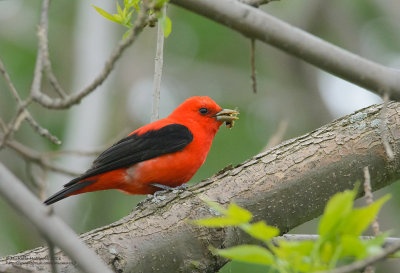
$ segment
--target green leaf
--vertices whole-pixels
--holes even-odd
[[[224,215],[224,217],[217,217],[197,220],[193,221],[194,224],[202,226],[213,227],[237,226],[242,224],[247,223],[252,219],[252,214],[248,211],[240,207],[234,203],[231,203],[227,209],[225,209],[216,202],[208,201],[204,200],[211,208],[220,213]]]
[[[356,195],[356,190],[347,190],[343,192],[335,194],[328,202],[326,207],[322,218],[319,224],[319,235],[323,236],[329,233],[334,233],[340,226],[343,222],[343,220],[347,218],[351,211],[353,206],[353,201]]]
[[[274,256],[266,249],[262,247],[254,245],[239,245],[241,246],[231,247],[233,248],[214,250],[219,255],[233,260],[252,263],[256,264],[269,265],[274,265]]]
[[[170,35],[172,27],[172,23],[169,17],[168,16],[164,16],[159,19],[159,23],[161,24],[163,28],[164,36],[166,38]]]
[[[123,12],[120,6],[118,1],[116,2],[118,14],[122,15],[123,13]]]
[[[288,267],[293,269],[297,272],[310,272],[311,266],[311,261],[310,256],[314,245],[314,241],[293,241],[279,240],[277,243],[279,247],[274,248],[274,253],[281,261],[285,261]],[[320,270],[323,270],[327,268],[317,268]]]
[[[110,14],[102,9],[92,4],[91,3],[92,7],[94,7],[98,13],[107,19],[114,22],[119,23],[121,22],[117,20],[114,16],[115,15]]]
[[[259,222],[252,224],[245,224],[240,227],[250,235],[255,238],[263,241],[267,241],[276,236],[279,235],[279,229],[275,227],[266,225],[264,221],[259,221]]]
[[[360,236],[348,235],[343,235],[340,240],[341,252],[340,257],[354,257],[358,259],[362,259],[366,257],[367,257],[367,247],[359,237]]]
[[[113,14],[114,22],[116,22],[123,25],[123,19],[121,15],[119,14]]]
[[[168,0],[157,0],[155,4],[155,8],[158,9],[159,9],[166,3],[170,1]]]
[[[202,201],[206,203],[209,207],[215,211],[220,214],[225,215],[227,214],[227,209],[226,209],[216,202],[208,200],[203,200],[202,198]]]
[[[367,228],[376,217],[383,204],[390,199],[390,195],[386,195],[379,199],[375,202],[366,207],[353,209],[353,211],[347,216],[346,222],[341,231],[342,234],[348,234],[357,236],[361,235],[363,231]]]
[[[252,218],[252,214],[248,210],[244,209],[232,202],[229,206],[227,212],[226,216],[233,219],[236,219],[238,222],[245,223],[249,222]]]

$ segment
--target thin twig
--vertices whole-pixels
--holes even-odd
[[[371,205],[373,202],[373,195],[371,189],[371,183],[370,174],[368,166],[367,166],[363,168],[364,176],[364,189],[366,201],[367,205]],[[373,230],[374,235],[377,236],[380,234],[379,224],[376,218],[374,220],[371,225]]]
[[[275,241],[283,240],[290,241],[315,241],[319,239],[319,235],[311,234],[284,234],[284,235],[276,237],[272,240]],[[396,243],[400,243],[400,238],[394,237],[386,237],[384,243],[384,247],[386,247],[392,244]],[[360,236],[359,238],[362,240],[371,240],[375,238],[374,236]]]
[[[387,106],[389,99],[389,94],[386,92],[383,97],[384,102],[382,107],[380,119],[380,124],[379,129],[381,132],[381,140],[388,158],[390,161],[394,159],[394,154],[391,145],[389,144],[388,137],[388,130],[386,124],[386,120],[385,116],[387,111]]]
[[[3,63],[1,59],[0,60],[0,72],[3,76],[6,81],[7,84],[11,92],[17,103],[17,104],[21,104],[22,102],[22,100],[19,95],[13,83],[10,78],[9,74],[7,72]]]
[[[163,65],[163,59],[164,37],[164,33],[160,18],[158,21],[157,42],[157,46],[155,58],[154,86],[153,97],[152,108],[151,123],[159,119],[159,107],[160,97],[161,81]],[[165,3],[161,10],[162,15],[160,16],[165,16],[166,12],[166,5]]]
[[[257,93],[257,82],[256,77],[255,60],[255,39],[251,39],[250,55],[251,67],[251,77],[253,93]]]
[[[41,136],[46,138],[56,145],[60,145],[62,142],[57,137],[53,135],[45,128],[41,126],[34,120],[32,116],[28,113],[28,115],[26,119],[27,121]]]
[[[42,31],[38,31],[38,37],[41,45],[41,49],[43,53],[43,64],[46,74],[47,77],[51,85],[57,94],[62,98],[66,98],[67,96],[64,90],[59,83],[57,78],[54,74],[52,69],[51,62],[49,56],[48,42],[47,40],[48,36],[47,32]]]
[[[364,176],[364,190],[365,194],[366,202],[367,205],[371,205],[373,202],[373,195],[371,189],[371,181],[370,174],[368,166],[367,166],[363,168]],[[372,222],[371,226],[373,230],[374,235],[376,236],[380,235],[379,224],[376,218]],[[364,271],[364,273],[374,273],[375,271],[375,267],[371,265],[367,267],[366,267]]]
[[[118,45],[114,50],[109,58],[106,62],[101,72],[93,81],[93,82],[79,92],[72,94],[64,98],[52,98],[41,92],[37,92],[37,88],[31,90],[35,93],[32,93],[34,100],[43,106],[50,109],[64,109],[68,108],[73,105],[78,103],[85,97],[96,89],[100,85],[104,82],[109,75],[113,69],[117,60],[121,57],[122,53],[133,43],[146,24],[148,16],[148,11],[150,7],[149,1],[144,1],[140,12],[137,18],[130,34],[127,38],[120,41]],[[40,56],[43,56],[42,52]]]
[[[57,273],[56,263],[55,252],[55,247],[51,240],[46,239],[47,242],[49,254],[49,260],[51,267],[51,269],[52,273]]]
[[[380,253],[363,260],[354,262],[348,265],[342,266],[332,270],[327,271],[317,272],[318,273],[347,273],[356,272],[362,270],[370,265],[371,265],[386,258],[392,254],[400,250],[400,241],[398,241],[388,246]]]
[[[31,102],[31,97],[29,96],[24,102],[21,98],[18,93],[18,92],[13,84],[11,79],[4,66],[3,62],[0,59],[0,72],[4,77],[10,90],[18,105],[17,113],[14,117],[9,124],[8,128],[5,132],[4,136],[0,143],[0,149],[4,146],[5,142],[18,130],[21,124],[26,119],[30,125],[42,136],[49,139],[52,142],[59,145],[61,142],[58,138],[53,135],[46,129],[42,127],[36,122],[27,109],[27,108]]]
[[[71,171],[58,166],[52,164],[43,156],[38,152],[14,140],[8,140],[7,142],[7,146],[11,148],[25,158],[30,160],[32,162],[37,164],[43,168],[56,172],[72,176],[77,176],[81,173],[77,172]]]
[[[40,93],[42,82],[43,73],[44,53],[44,48],[47,46],[43,44],[47,42],[48,26],[48,11],[50,0],[43,0],[40,20],[40,24],[37,31],[38,39],[38,45],[36,61],[35,66],[33,79],[30,93],[33,98]]]

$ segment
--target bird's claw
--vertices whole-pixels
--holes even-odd
[[[171,187],[164,185],[156,183],[153,183],[149,185],[153,186],[161,189],[163,189],[154,193],[154,196],[158,195],[162,193],[168,192],[172,192],[176,193],[180,191],[183,191],[187,189],[187,185],[185,184],[183,184],[179,186],[175,187]]]

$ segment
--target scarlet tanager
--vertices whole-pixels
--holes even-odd
[[[153,122],[138,129],[107,149],[95,159],[90,169],[78,177],[65,184],[63,189],[47,199],[44,203],[49,205],[72,195],[101,190],[116,189],[129,194],[152,194],[161,189],[176,187],[188,182],[204,162],[211,146],[214,137],[220,126],[225,122],[228,128],[232,126],[239,113],[235,110],[223,109],[210,98],[205,97],[190,97],[179,106],[166,118]]]

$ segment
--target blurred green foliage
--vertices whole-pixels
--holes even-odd
[[[283,239],[278,239],[274,242],[271,240],[279,234],[277,227],[269,226],[263,221],[251,223],[252,213],[232,203],[225,209],[217,203],[205,200],[213,211],[221,216],[191,221],[195,224],[204,227],[238,227],[247,233],[252,237],[261,241],[264,245],[239,245],[224,249],[216,249],[210,246],[213,253],[232,260],[267,266],[271,272],[287,273],[292,272],[316,272],[333,269],[340,265],[363,259],[382,252],[382,246],[388,233],[384,233],[371,240],[361,240],[359,236],[363,233],[376,217],[382,206],[390,197],[386,195],[368,206],[360,208],[353,208],[355,198],[357,194],[357,187],[353,190],[349,190],[336,194],[328,201],[319,224],[318,232],[319,238],[315,241],[287,241]]]

